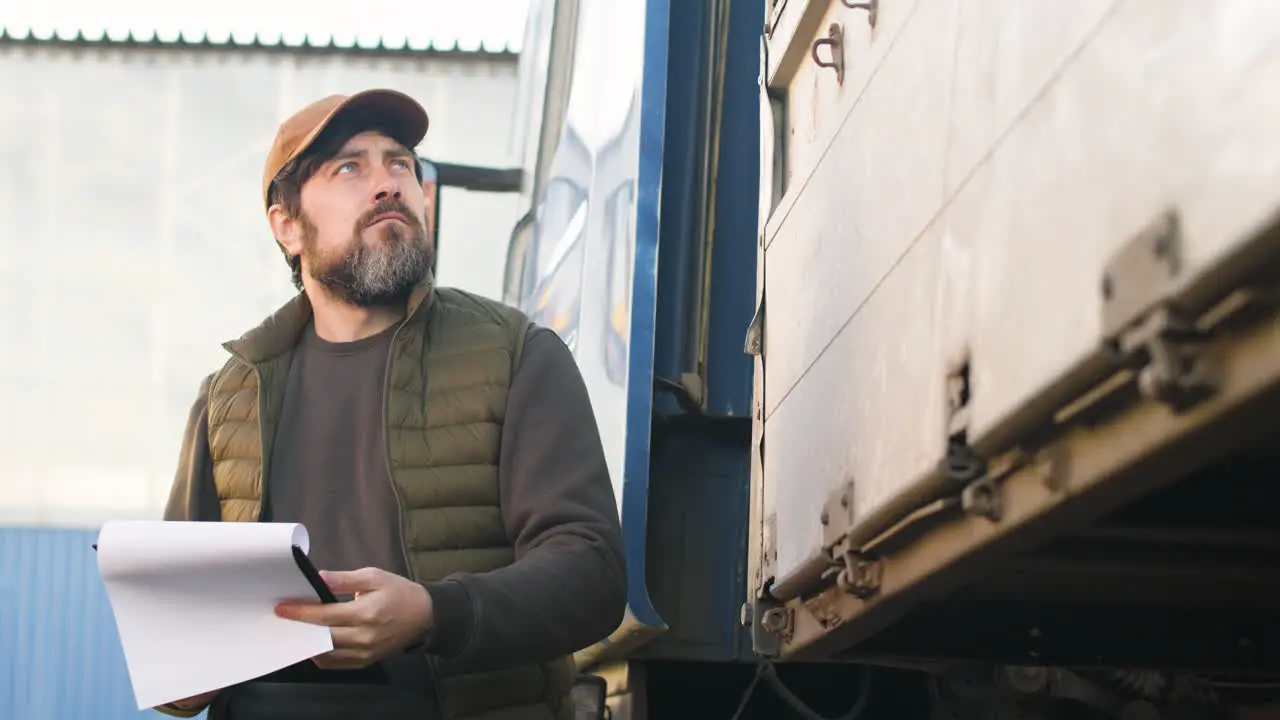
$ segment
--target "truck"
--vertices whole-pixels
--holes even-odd
[[[503,299],[562,335],[589,386],[618,500],[629,572],[628,613],[615,634],[578,653],[580,718],[797,717],[1042,718],[1274,717],[1280,709],[1280,527],[1277,523],[1280,229],[1280,4],[1258,0],[704,0],[532,0],[521,58],[512,168],[469,168],[428,157],[438,242],[450,244],[446,187],[517,193],[525,214],[510,235]]]

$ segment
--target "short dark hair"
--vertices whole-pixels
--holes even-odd
[[[272,181],[268,194],[268,205],[281,205],[289,217],[296,219],[301,217],[301,188],[322,165],[330,159],[354,136],[363,132],[372,131],[378,132],[398,142],[408,150],[413,150],[403,138],[403,131],[381,114],[365,110],[353,110],[337,118],[323,130],[305,151],[284,166]],[[298,290],[303,289],[300,255],[290,255],[287,260],[291,270],[293,283]],[[415,174],[419,183],[423,183],[424,175],[421,162],[415,162]]]

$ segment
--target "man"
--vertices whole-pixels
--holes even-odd
[[[321,99],[283,122],[266,162],[263,191],[268,221],[301,293],[257,327],[225,346],[232,357],[202,383],[183,441],[180,465],[165,514],[171,520],[301,522],[312,538],[310,556],[342,603],[281,605],[281,617],[331,627],[335,650],[264,678],[157,709],[186,718],[209,706],[211,720],[322,718],[571,719],[569,654],[612,633],[625,611],[625,575],[616,505],[589,399],[572,357],[558,336],[505,305],[434,284],[421,170],[413,151],[427,131],[427,114],[415,101],[397,92],[378,90]]]

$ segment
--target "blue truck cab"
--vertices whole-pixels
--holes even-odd
[[[512,231],[505,260],[503,299],[559,334],[575,355],[591,396],[604,443],[624,531],[629,577],[628,614],[619,632],[579,656],[584,666],[630,656],[731,662],[751,657],[738,617],[745,592],[752,360],[743,350],[743,337],[754,313],[758,166],[758,40],[762,1],[681,3],[664,0],[532,0],[520,63],[512,151],[520,166],[501,176],[509,182],[501,188],[518,194],[523,215]],[[438,164],[438,182],[487,189],[480,183],[451,180],[458,167]],[[449,243],[446,208],[440,242]]]
[[[669,0],[534,0],[520,65],[516,150],[523,159],[521,198],[527,213],[512,235],[506,262],[504,299],[559,333],[574,352],[589,388],[610,463],[625,538],[629,577],[629,614],[623,627],[609,640],[584,652],[584,659],[603,661],[623,656],[729,661],[750,655],[737,619],[745,591],[752,361],[743,351],[743,336],[754,312],[758,159],[757,64],[761,2],[676,3]]]

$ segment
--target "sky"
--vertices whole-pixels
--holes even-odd
[[[255,34],[269,42],[301,43],[306,38],[326,45],[331,37],[341,44],[375,44],[381,37],[397,47],[407,41],[411,47],[460,45],[460,49],[519,50],[529,0],[383,0],[375,3],[343,2],[326,3],[313,0],[220,0],[212,4],[184,0],[0,0],[0,26],[9,34],[21,37],[31,33],[44,39],[53,35],[69,38],[80,32],[91,38],[151,37],[153,33],[163,40],[177,40],[180,32],[188,39],[208,37],[216,42],[251,40]]]

